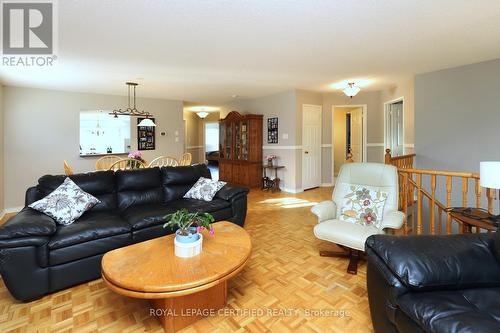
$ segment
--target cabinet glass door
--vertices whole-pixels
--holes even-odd
[[[248,122],[246,121],[242,121],[240,127],[241,125],[241,133],[240,137],[241,143],[241,154],[240,159],[244,160],[248,160],[249,152],[249,137],[248,132],[249,134],[249,129]]]
[[[225,158],[228,159],[232,159],[231,142],[232,144],[232,123],[228,123],[226,124],[225,133]]]

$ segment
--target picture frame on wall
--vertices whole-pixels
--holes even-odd
[[[137,142],[138,150],[154,150],[155,148],[155,127],[141,126],[137,126]],[[139,124],[144,118],[137,118],[137,124]],[[148,118],[150,119],[154,122],[155,122],[155,118]]]
[[[278,117],[272,117],[267,119],[268,130],[267,141],[269,143],[278,143]]]

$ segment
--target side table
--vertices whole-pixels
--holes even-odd
[[[278,169],[281,169],[286,167],[284,166],[278,166],[263,165],[262,191],[263,190],[271,190],[272,192],[279,191],[280,191],[280,179],[277,174]],[[270,169],[275,171],[275,178],[273,179],[267,176],[267,169]]]

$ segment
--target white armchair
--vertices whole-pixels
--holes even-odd
[[[318,223],[314,228],[314,235],[319,239],[335,243],[345,250],[345,252],[320,251],[320,256],[344,256],[350,259],[347,271],[352,274],[356,274],[358,261],[360,257],[360,252],[363,252],[366,239],[371,235],[385,233],[386,228],[398,229],[402,226],[405,216],[402,212],[398,211],[398,177],[397,170],[394,166],[376,163],[347,163],[342,166],[336,181],[332,196],[332,200],[324,201],[312,207],[311,212],[318,217]],[[367,226],[337,219],[341,213],[343,199],[351,190],[351,185],[363,185],[372,187],[387,193],[387,198],[384,206],[381,224],[377,227],[373,225]]]

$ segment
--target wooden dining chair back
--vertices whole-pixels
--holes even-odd
[[[116,162],[122,160],[122,158],[118,156],[114,155],[107,155],[109,156],[104,156],[98,159],[95,164],[95,169],[96,171],[109,170],[112,165]]]
[[[119,159],[121,160],[115,162],[110,166],[108,170],[114,170],[112,171],[123,170],[128,170],[145,168],[146,166],[142,161],[135,159],[131,158],[127,158],[125,159]]]
[[[179,161],[179,166],[187,166],[191,165],[192,159],[192,154],[190,153],[184,153],[181,157]]]
[[[177,159],[172,157],[166,156],[160,156],[151,161],[148,167],[157,167],[172,166],[174,167],[179,166],[179,163]]]
[[[72,173],[74,173],[72,168],[70,166],[66,160],[64,160],[64,169],[65,175],[69,176],[74,174]]]

